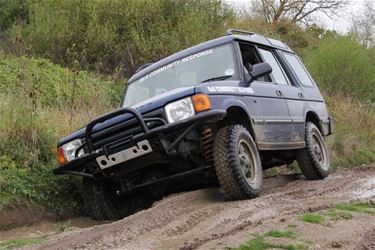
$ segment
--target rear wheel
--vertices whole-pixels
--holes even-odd
[[[214,143],[214,162],[216,173],[225,196],[229,199],[238,199],[253,198],[258,196],[261,190],[262,180],[262,168],[259,154],[255,143],[247,129],[240,125],[232,125],[220,129],[217,133]]]
[[[146,200],[135,196],[125,195],[119,195],[118,189],[118,184],[112,181],[99,181],[88,178],[83,178],[82,183],[82,194],[83,200],[85,204],[85,209],[89,216],[93,219],[97,220],[101,220],[120,219],[133,213],[140,209],[147,207],[149,204]]]
[[[314,180],[323,179],[328,176],[330,167],[330,162],[329,153],[326,144],[322,135],[316,125],[307,121],[305,131],[305,137],[306,147],[303,149],[297,150],[296,154],[296,158],[302,172],[306,178],[310,180]]]

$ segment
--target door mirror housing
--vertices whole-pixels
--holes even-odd
[[[265,76],[271,73],[272,72],[272,68],[271,67],[268,63],[264,62],[265,63],[260,63],[252,65],[251,72],[249,73],[246,72],[245,75],[246,80],[250,83],[256,79],[257,78]]]

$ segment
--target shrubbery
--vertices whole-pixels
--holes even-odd
[[[222,34],[227,26],[234,18],[234,14],[231,9],[222,4],[220,0],[181,0],[177,1],[171,0],[129,0],[117,1],[107,0],[75,1],[55,0],[57,1],[41,0],[30,4],[29,23],[25,24],[21,32],[25,41],[29,46],[28,53],[49,58],[54,62],[67,66],[71,66],[73,62],[67,54],[72,52],[77,53],[76,59],[80,64],[81,68],[93,70],[107,74],[117,74],[121,76],[129,76],[137,67],[145,62],[155,61],[174,52]],[[14,36],[18,33],[15,26],[13,32]]]
[[[339,94],[349,96],[356,96],[360,100],[375,103],[375,58],[370,56],[370,50],[364,47],[356,41],[355,37],[348,36],[328,35],[323,37],[318,47],[305,56],[306,65],[314,78],[327,95],[335,95]]]
[[[51,171],[56,162],[56,143],[58,139],[77,129],[94,117],[105,112],[118,107],[123,86],[114,83],[109,80],[101,79],[93,74],[81,71],[73,71],[54,64],[45,59],[33,59],[22,57],[6,56],[0,53],[0,184],[0,204],[17,200],[30,200],[41,204],[59,213],[73,212],[79,210],[79,194],[80,188],[76,178],[54,176]]]
[[[50,211],[54,212],[58,215],[70,215],[82,211],[80,192],[80,182],[79,178],[67,176],[56,176],[51,173],[52,165],[46,165],[40,164],[31,168],[16,166],[12,160],[5,155],[0,156],[0,204],[22,201],[32,201],[41,205]]]
[[[335,167],[352,166],[374,162],[375,160],[375,147],[374,145],[375,137],[375,57],[371,56],[372,50],[364,47],[356,41],[355,37],[347,36],[342,36],[328,32],[321,40],[317,47],[307,52],[304,58],[304,62],[323,93],[329,109],[330,115],[335,119],[335,132],[333,136],[329,137],[329,142],[331,149],[333,163]]]
[[[375,162],[375,107],[374,103],[365,102],[358,98],[346,95],[335,94],[334,96],[325,95],[325,98],[330,114],[334,119],[334,134],[328,138],[328,142],[330,150],[333,168],[354,167],[363,164],[369,164]]]

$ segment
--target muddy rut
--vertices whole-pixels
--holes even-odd
[[[116,222],[53,236],[40,245],[35,245],[31,248],[44,249],[108,249],[112,248],[133,249],[212,249],[221,248],[234,239],[239,243],[247,240],[246,236],[268,221],[281,220],[307,212],[319,211],[339,204],[357,201],[371,200],[375,202],[375,166],[338,172],[321,181],[307,181],[296,175],[288,176],[281,176],[266,180],[262,195],[257,199],[227,202],[223,200],[219,189],[207,189],[173,195],[158,202],[151,208]]]

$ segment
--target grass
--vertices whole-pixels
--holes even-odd
[[[293,239],[297,238],[297,234],[293,231],[290,230],[286,231],[271,230],[264,234],[264,236],[265,236],[277,238],[288,238]]]
[[[43,242],[43,239],[14,239],[10,240],[2,241],[0,243],[0,248],[3,249],[10,249],[27,245],[36,244]]]
[[[354,212],[367,213],[373,215],[375,215],[375,206],[372,204],[368,202],[369,203],[361,203],[345,204],[341,204],[336,206],[336,208],[341,210]]]
[[[314,213],[306,213],[299,216],[299,220],[302,221],[315,224],[323,224],[325,221],[325,216],[335,221],[340,220],[349,220],[353,218],[353,214],[351,212],[367,213],[375,216],[375,205],[369,202],[364,203],[342,204],[336,206],[336,208],[332,208],[327,210],[323,213],[324,216]],[[291,224],[287,227],[295,227],[296,225]]]
[[[334,134],[328,137],[327,141],[330,151],[332,169],[335,170],[345,167],[353,167],[365,164],[370,164],[375,162],[375,147],[373,142],[375,141],[375,125],[374,121],[375,113],[375,107],[374,103],[362,101],[362,100],[347,95],[339,94],[324,97],[325,98],[330,115],[334,118],[334,123],[335,129]]]
[[[299,220],[310,223],[315,224],[323,224],[325,222],[325,218],[323,216],[313,213],[304,213],[306,214],[302,214],[299,218]]]
[[[31,201],[41,205],[49,210],[54,212],[58,215],[69,215],[79,212],[81,208],[80,187],[80,179],[75,177],[63,176],[57,176],[52,173],[52,166],[45,165],[41,165],[30,168],[23,168],[13,167],[5,169],[0,169],[0,183],[0,204],[6,204],[27,201]]]
[[[289,230],[287,231],[271,230],[261,235],[254,235],[254,237],[250,240],[244,244],[240,245],[237,249],[236,247],[235,250],[258,250],[271,249],[275,248],[280,249],[292,250],[307,249],[307,246],[303,244],[299,243],[295,244],[285,244],[273,243],[267,242],[265,238],[267,237],[278,238],[282,238],[295,239],[299,236],[293,231]]]
[[[328,209],[324,215],[328,216],[331,219],[336,221],[339,220],[348,220],[353,218],[353,215],[348,211],[342,211],[335,209]]]
[[[365,203],[341,204],[336,206],[336,208],[327,209],[321,215],[316,213],[306,213],[299,216],[298,219],[301,221],[310,223],[315,224],[324,224],[325,220],[329,218],[330,219],[335,221],[342,220],[349,220],[353,218],[352,212],[358,212],[367,213],[375,215],[375,206],[371,203],[367,202]],[[290,230],[284,231],[274,230],[270,230],[266,232],[267,233],[254,235],[253,238],[233,250],[255,250],[278,249],[296,250],[303,249],[308,249],[307,241],[303,241],[303,243],[290,244],[286,244],[272,243],[267,241],[267,237],[278,238],[296,239],[300,236],[294,231]],[[288,224],[287,226],[289,229],[298,227],[296,224]]]
[[[68,69],[52,63],[51,61],[44,59],[39,59],[24,57],[18,57],[4,54],[0,50],[0,93],[14,95],[19,93],[26,94],[24,98],[32,93],[33,97],[37,99],[38,105],[45,107],[61,107],[71,103],[73,101],[75,105],[79,107],[86,106],[103,105],[118,104],[120,101],[123,87],[101,76],[85,71],[77,71]],[[75,100],[72,100],[72,95],[75,91]]]
[[[80,193],[80,178],[53,175],[52,170],[56,164],[56,141],[88,123],[92,118],[118,107],[123,86],[89,72],[71,70],[54,64],[48,60],[13,56],[4,54],[0,50],[0,181],[0,205],[18,202],[34,202],[59,215],[64,215],[82,212],[82,207]]]
[[[307,249],[306,245],[300,243],[296,244],[276,244],[265,241],[264,236],[260,235],[256,235],[255,237],[244,244],[240,245],[239,247],[234,249],[235,250],[263,250],[276,248],[276,249],[297,250]]]
[[[71,231],[75,228],[71,225],[71,221],[69,220],[67,221],[66,221],[59,225],[59,229],[61,232],[70,231]]]

